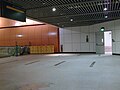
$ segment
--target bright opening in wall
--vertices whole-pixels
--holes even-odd
[[[104,38],[105,40],[104,39],[105,50],[105,54],[112,54],[112,31],[105,31],[104,34]]]

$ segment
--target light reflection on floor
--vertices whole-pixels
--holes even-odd
[[[48,54],[46,55],[44,56],[71,56],[80,55],[78,54]]]

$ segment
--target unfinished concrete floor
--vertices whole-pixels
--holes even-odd
[[[68,55],[31,55],[18,57],[14,57],[4,58],[0,59],[0,90],[120,90],[120,56],[116,56],[104,55],[100,56],[96,55],[72,55],[66,54]]]

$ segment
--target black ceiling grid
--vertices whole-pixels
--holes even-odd
[[[27,16],[40,21],[48,23],[61,27],[81,26],[84,26],[91,25],[103,22],[119,19],[120,17],[120,0],[4,0],[11,3],[18,5],[27,10],[26,15],[27,13]],[[54,12],[53,13],[52,8],[56,8],[56,11]],[[107,8],[107,10],[104,10],[104,8]],[[73,19],[73,21],[70,20]],[[108,17],[105,17],[106,16]]]

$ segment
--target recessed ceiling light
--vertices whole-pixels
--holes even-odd
[[[56,11],[56,10],[55,6],[53,9],[52,7],[52,11]]]
[[[105,8],[104,7],[104,11],[107,11],[109,9]]]
[[[74,19],[70,19],[71,23],[73,20]]]
[[[73,9],[72,5],[71,7],[68,7],[68,9]]]
[[[75,8],[78,8],[78,6],[75,6]]]
[[[107,14],[105,17],[106,18],[108,18]]]
[[[98,5],[107,5],[111,3],[109,2],[106,2],[102,3],[98,3]]]

